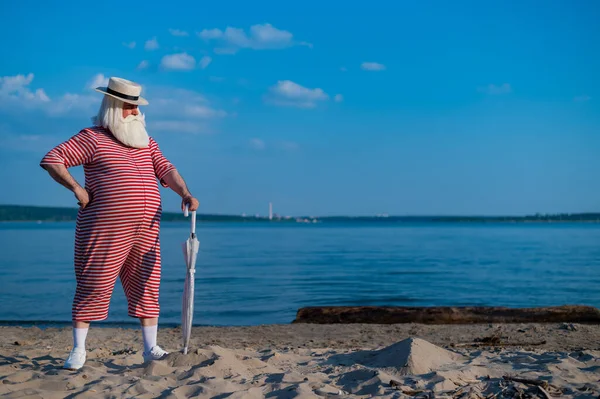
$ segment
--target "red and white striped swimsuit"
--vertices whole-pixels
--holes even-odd
[[[156,142],[151,137],[148,148],[138,149],[124,146],[107,130],[101,127],[86,128],[48,152],[39,164],[63,164],[68,168],[83,164],[85,176],[85,187],[90,194],[91,201],[86,208],[79,211],[76,224],[75,245],[75,271],[77,286],[72,309],[73,320],[82,321],[103,320],[107,318],[110,299],[117,277],[121,279],[128,302],[128,314],[132,317],[154,318],[159,316],[159,290],[161,267],[159,232],[162,208],[157,178],[165,188],[163,177],[176,168],[163,156]]]

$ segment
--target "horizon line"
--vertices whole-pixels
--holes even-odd
[[[356,215],[348,214],[296,215],[281,215],[274,213],[274,219],[276,214],[280,218],[333,218],[337,217],[346,218],[397,218],[402,217],[417,218],[440,217],[450,217],[493,218],[507,218],[537,217],[550,216],[573,215],[579,215],[600,214],[600,211],[582,211],[578,212],[568,212],[546,213],[538,212],[527,214],[470,214],[393,214],[383,213]],[[269,215],[261,215],[241,213],[203,213],[197,212],[197,215],[224,216],[230,216],[250,218],[269,218]],[[33,208],[45,208],[60,209],[77,210],[77,207],[59,206],[31,205],[0,204],[0,207]],[[163,210],[161,214],[177,215],[181,212]],[[183,211],[181,215],[183,218]]]

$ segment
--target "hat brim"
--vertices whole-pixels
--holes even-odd
[[[93,90],[114,98],[123,102],[136,105],[148,105],[148,101],[144,98],[140,96],[137,100],[132,100],[126,99],[119,97],[107,92],[107,87],[98,87]]]

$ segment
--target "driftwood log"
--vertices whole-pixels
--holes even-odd
[[[600,324],[600,309],[588,306],[570,305],[565,306],[530,308],[482,307],[370,307],[306,307],[298,310],[296,318],[292,323],[329,324],[348,324],[353,323],[376,324],[392,324],[409,323],[432,324],[471,324],[494,323],[577,323]]]

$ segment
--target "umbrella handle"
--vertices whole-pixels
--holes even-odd
[[[192,211],[191,226],[191,234],[194,235],[195,235],[196,231],[196,211]],[[188,217],[189,213],[189,206],[186,204],[184,212],[184,216],[187,217]]]

